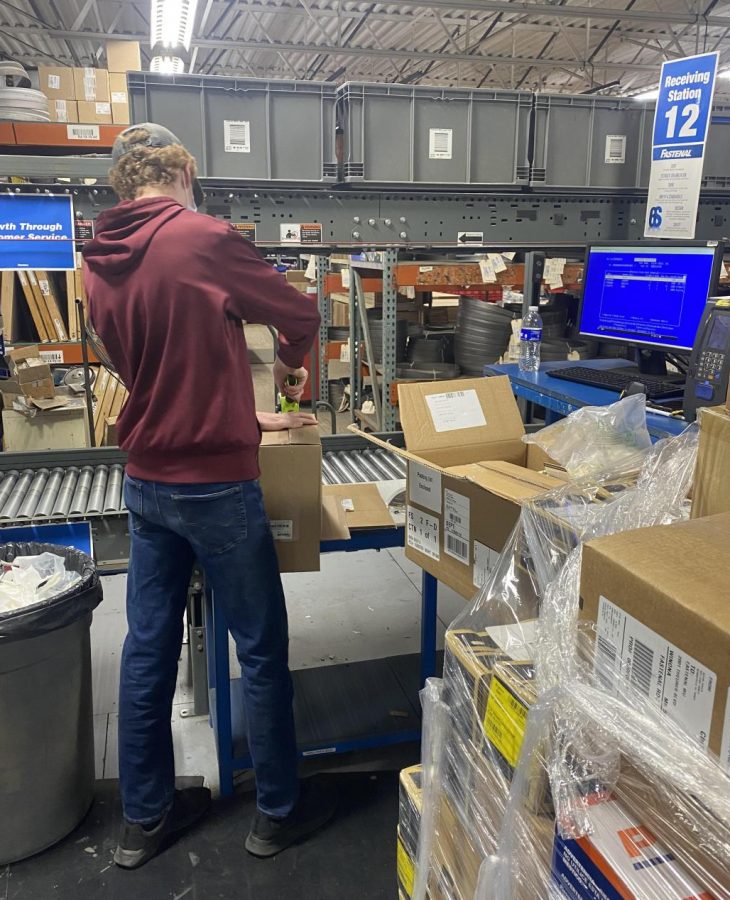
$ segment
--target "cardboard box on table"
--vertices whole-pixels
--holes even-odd
[[[563,484],[562,480],[542,473],[545,457],[523,443],[524,426],[507,377],[500,377],[398,385],[400,414],[407,449],[403,450],[384,443],[371,435],[364,435],[373,442],[384,446],[408,460],[406,556],[466,598],[471,598],[502,550],[518,518],[522,501]]]
[[[700,433],[698,456],[694,480],[691,517],[696,518],[730,511],[730,408],[724,407],[702,407],[698,412],[698,418]]]
[[[596,623],[596,663],[610,662],[609,675],[621,660],[623,673],[652,705],[663,708],[696,742],[720,756],[722,765],[730,771],[730,609],[726,563],[730,555],[730,512],[680,523],[619,533],[589,542],[583,548],[580,597],[582,619]]]

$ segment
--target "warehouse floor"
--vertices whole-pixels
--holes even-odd
[[[397,770],[418,760],[418,747],[409,746],[327,761],[342,804],[337,824],[302,846],[272,861],[253,861],[243,850],[243,841],[254,806],[250,780],[243,778],[234,800],[217,802],[210,820],[140,872],[124,874],[111,865],[118,818],[116,791],[118,760],[116,745],[119,659],[125,631],[124,603],[125,575],[104,578],[104,602],[95,613],[92,634],[97,784],[97,801],[83,824],[59,846],[35,858],[0,871],[0,900],[123,900],[133,891],[138,900],[205,900],[230,897],[289,898],[295,882],[297,895],[318,900],[388,898],[395,895],[395,829],[397,822]],[[420,642],[420,570],[405,558],[402,550],[325,555],[320,573],[284,575],[290,623],[292,669],[416,653]],[[186,682],[186,666],[181,664],[172,722],[178,776],[200,776],[217,792],[216,760],[213,736],[207,717],[185,717],[180,713],[189,708],[193,698]],[[464,607],[464,600],[443,586],[439,598],[439,643],[446,627]]]

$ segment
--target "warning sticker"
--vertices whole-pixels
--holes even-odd
[[[319,223],[308,223],[304,224],[280,224],[280,239],[283,244],[301,244],[322,243],[322,225]]]
[[[408,505],[407,512],[407,545],[427,556],[436,560],[440,560],[439,537],[439,524],[438,520]]]
[[[250,222],[238,222],[232,223],[232,227],[244,237],[252,242],[256,240],[256,223]]]
[[[93,220],[83,219],[77,219],[74,223],[74,229],[75,239],[78,241],[88,241],[93,239],[94,235],[94,224]]]

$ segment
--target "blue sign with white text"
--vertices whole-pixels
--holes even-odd
[[[72,198],[64,195],[34,195],[9,194],[0,196],[0,270],[71,270],[75,268],[74,216]]]
[[[702,158],[710,120],[718,60],[718,53],[708,53],[702,55],[665,62],[662,67],[653,134],[653,160]]]

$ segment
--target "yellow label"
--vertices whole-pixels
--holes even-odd
[[[487,738],[513,769],[517,766],[521,748],[524,738],[528,708],[518,700],[498,678],[492,678],[491,686],[484,721],[484,730]]]
[[[397,875],[399,883],[409,899],[412,895],[414,887],[415,874],[414,863],[409,856],[399,836],[397,843]]]

